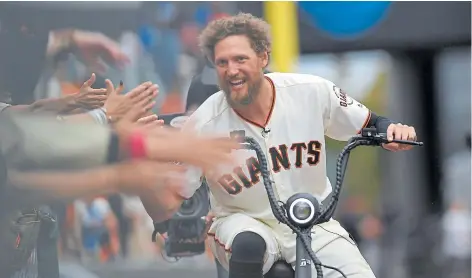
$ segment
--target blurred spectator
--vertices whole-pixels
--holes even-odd
[[[196,2],[197,5],[194,10],[193,16],[193,20],[191,24],[186,24],[182,30],[182,40],[187,50],[191,52],[195,57],[200,57],[201,53],[198,44],[198,36],[201,30],[210,22],[217,19],[229,16],[231,15],[227,12],[226,12],[228,4],[227,2],[209,1],[211,2]]]
[[[129,236],[129,258],[141,258],[146,257],[151,258],[155,258],[156,254],[156,245],[150,243],[149,236],[154,231],[154,227],[152,219],[148,215],[139,197],[122,194],[124,214],[130,219]]]
[[[14,104],[30,104],[35,100],[34,89],[39,81],[42,69],[49,63],[55,63],[66,58],[68,54],[73,52],[88,68],[102,72],[106,69],[102,61],[106,61],[113,65],[122,66],[129,60],[120,49],[116,43],[102,34],[98,33],[71,29],[66,30],[58,30],[33,34],[29,34],[21,31],[4,33],[0,31],[0,59],[2,62],[0,65],[0,72],[3,76],[0,86],[2,89],[10,92]],[[22,82],[18,82],[18,76],[22,76]],[[20,59],[28,63],[17,63]]]
[[[351,237],[359,247],[359,249],[368,262],[374,273],[378,273],[379,269],[380,245],[379,241],[383,228],[382,223],[378,217],[368,211],[365,201],[361,196],[349,196],[342,204],[342,210],[338,219],[339,221],[349,233]]]
[[[103,198],[83,198],[85,199],[75,201],[75,210],[81,227],[80,232],[84,258],[99,258],[101,254],[100,252],[102,248],[107,249],[111,246],[110,237],[110,232],[115,229],[116,224],[116,220],[107,200]]]
[[[365,213],[365,207],[362,198],[357,196],[349,196],[342,205],[343,207],[339,217],[339,221],[349,233],[353,239],[358,245],[362,245],[362,240],[363,240],[360,228],[360,224]]]
[[[454,155],[446,161],[445,177],[443,183],[445,188],[446,206],[445,213],[442,219],[442,225],[443,235],[442,248],[445,259],[445,263],[444,268],[445,272],[444,277],[451,278],[461,278],[470,277],[471,265],[471,211],[470,207],[471,189],[471,137],[469,133],[464,140],[467,148],[463,151]]]
[[[454,203],[461,202],[465,208],[466,207],[470,209],[471,205],[471,137],[470,132],[465,138],[464,150],[454,154],[444,162],[444,167],[445,167],[442,185],[444,189],[445,201],[446,206],[450,206]]]
[[[381,253],[380,246],[380,238],[382,234],[383,227],[380,219],[373,215],[369,214],[364,216],[359,224],[360,237],[362,238],[359,248],[375,274],[379,273],[380,267],[380,257]]]
[[[210,2],[201,2],[196,9],[194,16],[194,21],[200,28],[204,28],[210,21],[229,16],[230,14],[225,11],[225,2],[212,1]]]
[[[470,208],[465,207],[462,203],[458,202],[450,205],[443,217],[442,222],[443,238],[442,245],[443,253],[445,257],[445,264],[443,268],[445,272],[443,277],[448,278],[465,278],[470,277],[471,265],[471,219]]]
[[[131,220],[128,216],[125,211],[124,204],[124,200],[121,194],[113,194],[109,195],[107,199],[111,209],[115,216],[117,221],[118,229],[118,235],[120,243],[120,253],[123,258],[126,258],[128,254],[128,243],[129,237],[131,230]]]
[[[154,65],[158,74],[162,79],[162,85],[167,91],[171,91],[178,87],[178,79],[177,81],[178,72],[179,56],[182,51],[180,36],[180,30],[187,19],[186,15],[177,6],[183,5],[178,2],[164,1],[162,2],[144,2],[142,6],[144,19],[144,23],[140,28],[139,32],[146,50],[151,53],[154,61]]]

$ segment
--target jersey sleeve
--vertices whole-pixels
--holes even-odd
[[[324,106],[323,118],[325,130],[325,135],[333,139],[341,141],[347,141],[353,136],[359,133],[361,129],[367,125],[370,119],[371,113],[369,109],[348,95],[339,87],[325,79],[320,87]]]

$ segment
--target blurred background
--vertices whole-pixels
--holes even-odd
[[[337,217],[355,238],[377,276],[383,278],[470,277],[471,218],[470,214],[471,184],[470,159],[471,103],[471,2],[157,2],[1,2],[0,7],[0,29],[21,29],[31,33],[69,27],[101,32],[118,42],[131,59],[131,64],[122,70],[111,68],[99,77],[95,87],[104,87],[104,78],[110,78],[115,84],[122,80],[128,90],[147,80],[160,84],[155,113],[162,114],[186,111],[189,83],[197,73],[210,71],[199,51],[197,44],[198,34],[209,21],[243,11],[265,18],[272,25],[273,47],[271,71],[299,72],[322,76],[341,86],[348,94],[380,114],[416,127],[419,139],[425,142],[425,146],[406,153],[390,153],[377,149],[360,149],[353,152]],[[217,277],[211,253],[175,262],[162,256],[162,243],[151,243],[152,224],[139,201],[132,196],[117,195],[81,200],[56,210],[60,212],[61,237],[58,245],[62,267],[86,277],[183,277],[191,271],[195,277]],[[52,97],[75,92],[92,73],[71,56],[53,69],[42,69],[39,83],[29,84],[28,76],[8,73],[12,91],[33,87],[37,98]],[[329,176],[334,181],[335,159],[344,143],[329,141],[328,150]],[[87,229],[96,229],[97,224],[103,231],[99,237],[87,236]],[[34,61],[19,60],[12,63],[27,63],[34,67]]]

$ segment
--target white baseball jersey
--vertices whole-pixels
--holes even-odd
[[[272,84],[275,97],[265,127],[250,122],[239,115],[228,105],[224,91],[217,92],[210,97],[194,112],[185,125],[183,129],[192,129],[202,134],[214,134],[218,136],[229,136],[232,131],[244,130],[246,135],[254,138],[260,145],[264,151],[270,167],[271,177],[274,182],[274,190],[279,199],[284,202],[293,194],[303,192],[313,194],[321,201],[328,196],[332,189],[326,169],[325,135],[337,140],[346,141],[366,125],[370,117],[370,111],[364,106],[348,96],[338,87],[330,81],[314,75],[281,73],[270,73],[265,75]],[[221,166],[218,173],[207,178],[211,193],[211,207],[216,216],[225,216],[233,213],[242,212],[256,219],[274,219],[262,181],[260,165],[255,152],[251,150],[236,150],[237,165]],[[201,183],[201,171],[192,167],[188,172],[189,183],[182,195],[189,199]]]

